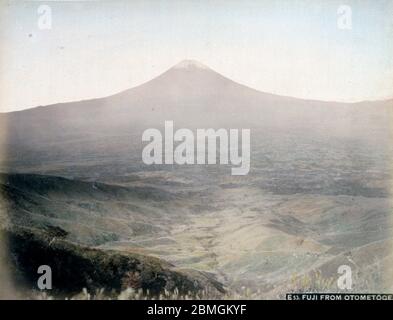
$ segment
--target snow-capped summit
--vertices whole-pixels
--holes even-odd
[[[173,67],[175,69],[204,69],[208,70],[209,68],[203,64],[195,60],[184,60],[180,62]]]

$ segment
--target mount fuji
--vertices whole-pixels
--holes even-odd
[[[69,240],[89,246],[126,251],[133,250],[161,258],[177,266],[212,272],[226,285],[235,288],[246,286],[261,291],[265,298],[300,289],[290,288],[292,275],[313,277],[316,273],[327,279],[337,276],[337,267],[343,264],[353,266],[353,273],[358,275],[356,290],[389,292],[392,288],[383,287],[390,281],[371,279],[373,287],[369,287],[369,270],[383,270],[384,275],[392,275],[391,233],[392,137],[393,101],[342,103],[304,100],[261,92],[235,82],[196,61],[185,60],[148,82],[134,88],[103,98],[44,106],[17,112],[0,114],[0,172],[1,195],[5,199],[0,208],[15,224],[39,226],[51,225],[65,230]],[[142,132],[148,128],[163,129],[165,120],[174,121],[175,128],[251,129],[251,166],[248,176],[232,177],[223,165],[145,165],[142,161]],[[314,288],[332,293],[338,288]]]
[[[304,100],[264,93],[237,83],[221,75],[199,62],[192,60],[184,60],[154,79],[137,87],[103,98],[43,106],[21,111],[0,114],[0,125],[1,131],[0,145],[8,150],[1,159],[3,163],[18,162],[23,158],[37,161],[41,153],[45,153],[45,159],[61,155],[65,160],[71,154],[78,153],[82,147],[80,143],[85,143],[85,151],[89,152],[93,145],[100,147],[106,146],[107,151],[113,148],[113,141],[106,145],[108,137],[119,137],[139,135],[143,128],[162,126],[165,120],[172,120],[179,126],[208,128],[231,127],[236,128],[254,127],[272,131],[297,129],[303,131],[322,131],[334,135],[347,133],[364,135],[367,130],[382,132],[389,126],[390,119],[384,115],[392,108],[393,101],[369,102],[353,104]]]

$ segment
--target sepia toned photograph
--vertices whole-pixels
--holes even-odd
[[[16,1],[0,0],[0,300],[136,300],[159,301],[338,300],[393,300],[393,0],[245,0],[213,0]],[[165,309],[164,305],[150,304],[142,311],[147,315],[226,314],[242,314],[247,302],[225,306]]]

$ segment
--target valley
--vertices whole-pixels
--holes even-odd
[[[67,234],[66,240],[75,245],[106,252],[114,251],[154,258],[174,266],[203,273],[223,284],[232,297],[273,299],[293,291],[336,291],[337,268],[344,264],[352,267],[356,292],[390,292],[393,284],[392,255],[392,132],[393,100],[349,104],[297,99],[260,92],[233,82],[205,66],[188,62],[179,64],[147,83],[109,97],[41,107],[19,112],[0,114],[0,198],[0,226],[14,226],[44,230],[49,227],[62,228]],[[142,161],[144,129],[155,128],[163,133],[165,120],[175,121],[177,127],[190,129],[207,128],[220,129],[249,128],[251,133],[249,174],[242,176],[231,176],[231,165],[165,164],[147,164]]]

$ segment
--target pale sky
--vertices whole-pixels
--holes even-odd
[[[338,1],[334,0],[242,1],[188,1],[184,0],[150,1],[17,1],[9,2],[0,0],[0,113],[55,103],[107,96],[148,81],[182,60],[191,59],[197,60],[231,79],[261,91],[310,99],[344,101],[379,100],[393,97],[393,0],[378,0]],[[339,5],[349,5],[352,10],[352,29],[341,29],[337,27]],[[52,10],[52,28],[40,30],[38,26],[39,14],[36,9],[43,4],[48,4]]]

